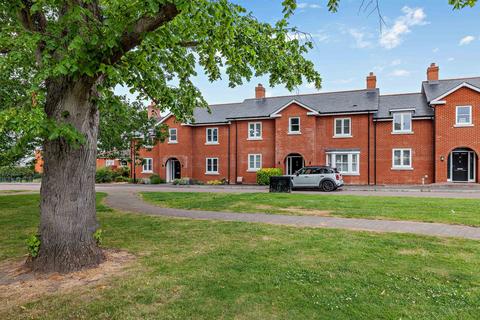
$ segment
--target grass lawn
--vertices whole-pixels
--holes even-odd
[[[365,196],[312,194],[238,193],[204,193],[182,192],[142,192],[143,198],[152,203],[164,207],[194,210],[226,211],[233,212],[302,215],[315,215],[357,218],[422,221],[480,226],[480,199],[461,199],[439,198]]]
[[[105,288],[86,286],[60,294],[51,294],[0,314],[0,319],[39,318],[46,319],[219,319],[477,319],[480,312],[480,242],[396,234],[383,234],[325,229],[296,228],[233,222],[198,221],[145,216],[114,212],[100,205],[99,217],[104,233],[105,247],[124,248],[138,257],[126,275],[111,279]],[[11,195],[0,197],[0,260],[19,258],[25,254],[24,239],[36,230],[38,219],[38,195]]]

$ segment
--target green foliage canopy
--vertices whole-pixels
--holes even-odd
[[[169,110],[182,121],[191,121],[194,107],[208,107],[206,102],[192,80],[201,68],[211,82],[221,78],[221,68],[225,68],[230,87],[243,84],[254,76],[268,75],[271,86],[283,84],[291,90],[306,80],[320,89],[321,79],[312,62],[305,59],[304,54],[313,47],[310,41],[303,41],[289,35],[297,30],[287,22],[296,7],[296,0],[283,0],[283,18],[273,24],[260,22],[242,7],[225,0],[108,0],[80,0],[70,1],[48,0],[14,0],[0,2],[0,149],[3,160],[16,158],[44,140],[62,138],[73,144],[82,143],[82,136],[66,123],[49,119],[44,109],[46,98],[57,82],[93,79],[93,97],[99,109],[101,117],[101,140],[106,137],[125,138],[118,134],[124,132],[119,127],[123,120],[138,120],[125,123],[136,126],[146,118],[138,115],[139,108],[114,95],[114,88],[119,85],[127,87],[138,94],[138,101],[152,100],[163,110]],[[110,149],[116,142],[111,140],[102,144]]]

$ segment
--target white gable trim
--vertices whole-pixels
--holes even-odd
[[[174,115],[172,114],[174,113],[169,112],[171,113],[169,113],[158,122],[157,123],[156,125],[162,124],[164,122],[169,118]]]
[[[281,107],[271,114],[270,113],[270,117],[281,117],[281,116],[280,112],[290,106],[290,105],[294,103],[309,111],[308,113],[307,111],[307,115],[319,115],[319,113],[315,110],[300,102],[294,99],[292,100]]]
[[[464,82],[459,85],[455,87],[447,92],[436,98],[431,101],[430,104],[434,105],[445,104],[446,102],[441,100],[461,88],[466,87],[480,93],[480,88],[474,86],[466,82]]]

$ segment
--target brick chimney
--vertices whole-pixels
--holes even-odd
[[[439,68],[435,63],[431,63],[427,70],[427,80],[430,81],[438,81],[439,79]]]
[[[368,89],[372,90],[377,88],[377,79],[373,72],[370,72],[368,76],[366,77],[366,81],[367,89]]]
[[[255,88],[255,98],[257,99],[261,99],[265,98],[265,88],[261,85],[263,84],[258,84]]]
[[[157,108],[154,102],[152,102],[147,108],[147,112],[149,120],[151,118],[155,118],[160,119],[161,117],[160,111],[158,107]]]

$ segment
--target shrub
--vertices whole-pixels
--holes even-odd
[[[115,182],[129,182],[130,179],[127,177],[122,176],[118,176],[116,177],[115,178]]]
[[[9,182],[11,182],[32,181],[36,175],[35,174],[34,169],[31,167],[8,166],[2,166],[4,167],[0,167],[0,182],[4,181]]]
[[[96,175],[95,179],[96,183],[109,183],[113,181],[115,177],[114,171],[112,169],[105,167],[106,168],[101,168],[96,171]]]
[[[211,181],[207,181],[206,184],[209,185],[222,185],[226,183],[222,180],[209,180]]]
[[[259,170],[258,170],[256,174],[256,180],[258,185],[269,185],[270,183],[270,177],[282,175],[282,169],[280,168],[264,168]]]
[[[115,174],[119,176],[121,176],[127,178],[130,176],[130,168],[127,166],[121,166],[114,169]]]
[[[31,235],[26,241],[27,249],[29,253],[29,255],[33,258],[37,257],[37,256],[39,252],[41,242],[40,239],[39,235]]]
[[[165,180],[164,180],[159,176],[155,174],[150,176],[150,184],[161,184],[165,183]]]
[[[103,235],[103,231],[102,229],[98,229],[93,233],[93,237],[97,245],[99,246],[101,245],[103,240],[102,235]]]
[[[172,184],[175,185],[190,185],[191,183],[191,182],[190,178],[180,178],[182,179],[177,179],[173,180]]]

